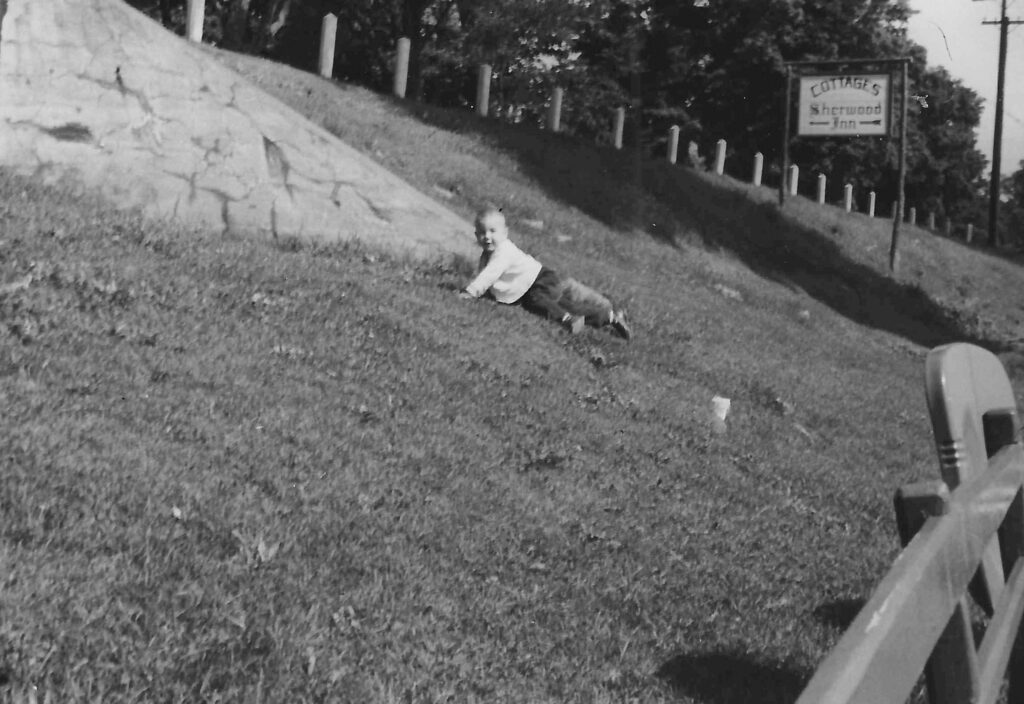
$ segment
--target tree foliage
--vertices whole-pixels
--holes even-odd
[[[1002,204],[1002,216],[1000,221],[1002,226],[1002,239],[1018,248],[1024,248],[1024,159],[1018,164],[1018,170],[1011,175],[1003,179],[1001,184]]]
[[[978,95],[940,68],[929,68],[925,51],[907,38],[908,0],[207,0],[207,36],[226,47],[261,53],[309,70],[316,67],[321,18],[329,12],[339,17],[334,75],[381,90],[389,89],[396,43],[403,36],[411,39],[408,97],[441,105],[473,107],[478,66],[484,62],[492,66],[491,113],[510,121],[540,124],[552,86],[564,87],[563,130],[604,143],[609,140],[613,108],[625,105],[633,141],[652,154],[663,152],[669,126],[680,126],[683,145],[692,140],[707,154],[719,139],[728,140],[729,163],[745,178],[755,152],[763,153],[772,179],[780,175],[786,67],[788,61],[911,57],[906,196],[919,210],[959,219],[975,211],[985,159],[974,143],[982,105]],[[853,183],[856,193],[878,192],[878,208],[887,207],[896,194],[896,141],[892,139],[795,139],[790,140],[791,153],[808,182],[820,173],[828,174],[831,199],[839,199],[843,183]],[[171,26],[183,26],[184,0],[128,0]]]
[[[287,22],[292,7],[302,0],[206,0],[205,9],[204,35],[208,41],[232,50],[266,54],[267,49],[274,46],[278,35]],[[159,20],[167,27],[180,33],[184,32],[187,14],[187,0],[127,0],[129,4]]]
[[[903,0],[715,0],[680,2],[673,0],[619,0],[612,4],[604,27],[585,31],[579,43],[584,59],[596,72],[614,76],[622,87],[627,86],[629,43],[639,44],[639,93],[632,102],[642,105],[642,128],[646,133],[644,144],[655,145],[674,123],[707,154],[719,139],[727,139],[730,161],[745,177],[757,151],[778,171],[781,160],[786,61],[861,59],[911,57],[909,89],[913,96],[908,107],[908,199],[940,214],[966,209],[986,162],[973,143],[980,115],[980,99],[942,69],[928,69],[924,50],[906,38],[906,23],[911,11]],[[897,145],[893,139],[790,139],[793,160],[801,164],[803,178],[810,181],[820,173],[828,174],[832,196],[837,199],[844,183],[852,183],[859,194],[875,189],[883,202],[895,198]]]

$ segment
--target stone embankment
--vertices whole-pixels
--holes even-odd
[[[145,213],[216,231],[267,237],[300,237],[331,241],[358,239],[424,256],[470,252],[472,228],[468,223],[346,144],[120,0],[8,0],[0,5],[0,165],[50,181],[67,181],[98,192],[116,206],[141,208]]]

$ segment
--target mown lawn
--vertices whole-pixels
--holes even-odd
[[[453,293],[472,269],[468,261],[406,261],[372,247],[214,238],[107,209],[80,195],[7,176],[0,178],[0,648],[0,696],[17,701],[460,702],[781,702],[792,701],[898,550],[890,497],[903,482],[937,476],[921,382],[926,345],[970,336],[1008,350],[1015,305],[949,284],[985,269],[992,280],[1020,283],[1015,266],[921,233],[909,239],[903,278],[888,279],[871,252],[885,248],[885,227],[832,215],[825,226],[799,201],[780,217],[766,196],[698,175],[649,170],[646,186],[620,186],[629,161],[564,139],[463,125],[459,116],[396,104],[320,83],[359,106],[343,123],[376,122],[380,134],[406,134],[412,122],[438,135],[432,142],[415,132],[380,159],[425,190],[440,185],[463,214],[496,190],[509,207],[515,238],[550,262],[622,298],[636,322],[633,343],[591,329],[576,338],[515,308],[459,301]],[[552,191],[535,154],[558,146],[564,190]],[[713,433],[707,413],[714,394],[733,399],[726,433]]]

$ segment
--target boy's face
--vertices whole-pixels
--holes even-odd
[[[484,251],[489,253],[493,251],[500,242],[507,240],[508,236],[506,224],[504,217],[499,213],[489,213],[477,221],[475,227],[475,234],[478,244]]]

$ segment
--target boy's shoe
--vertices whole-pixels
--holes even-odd
[[[564,321],[564,325],[569,332],[574,335],[578,334],[583,331],[585,324],[585,317],[581,315],[570,316],[570,317]]]
[[[623,311],[613,311],[610,322],[611,325],[620,336],[627,340],[631,339],[631,329],[627,322]]]

